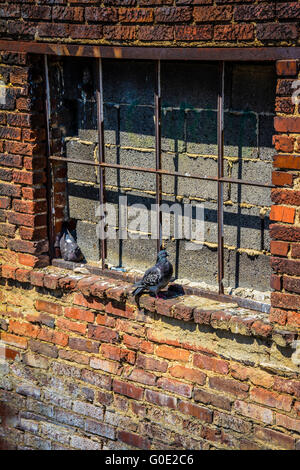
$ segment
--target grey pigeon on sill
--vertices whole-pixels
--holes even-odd
[[[166,250],[162,250],[158,253],[155,266],[148,269],[145,273],[142,280],[133,285],[136,287],[132,294],[135,296],[140,295],[145,291],[156,294],[155,295],[158,299],[160,290],[167,286],[171,279],[173,272],[173,265],[166,259],[169,255]]]

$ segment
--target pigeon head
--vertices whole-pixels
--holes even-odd
[[[158,253],[157,258],[157,262],[162,260],[168,257],[169,255],[169,254],[166,250],[162,250]]]

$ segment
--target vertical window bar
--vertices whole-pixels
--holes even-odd
[[[156,63],[155,95],[155,142],[156,164],[156,170],[161,170],[161,63],[159,59]],[[160,173],[156,173],[156,197],[157,219],[157,253],[162,249],[162,215],[160,210],[160,206],[162,197],[162,177]]]
[[[224,88],[225,66],[225,61],[219,63],[220,74],[220,78],[218,96],[218,179],[223,178],[224,176]],[[223,182],[219,180],[218,183],[218,276],[219,294],[224,294],[224,287],[223,283],[224,275],[224,210],[223,204],[224,200],[223,193]]]
[[[52,168],[50,160],[51,152],[50,120],[51,109],[50,94],[49,78],[48,63],[48,58],[46,54],[44,56],[44,70],[45,92],[45,114],[46,136],[46,149],[47,165],[46,169],[47,173],[46,191],[47,197],[47,226],[49,245],[49,252],[51,261],[54,257],[54,227],[53,212],[54,208],[53,199],[53,187],[52,180],[53,182]]]
[[[103,97],[103,78],[102,61],[100,57],[97,61],[97,90],[96,94],[97,98],[97,119],[98,135],[99,157],[99,163],[105,163],[104,131],[104,120]],[[101,205],[105,204],[106,199],[105,196],[105,172],[104,168],[100,166],[99,168],[100,184],[100,193],[99,197]],[[100,239],[101,261],[101,265],[102,269],[105,269],[105,261],[107,253],[106,239]]]

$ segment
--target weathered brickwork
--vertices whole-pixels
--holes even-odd
[[[299,134],[300,130],[299,109],[297,102],[297,88],[294,84],[299,77],[299,67],[296,61],[277,61],[277,81],[276,116],[274,120],[274,126],[277,133],[274,137],[274,143],[277,153],[274,158],[273,164],[274,168],[272,180],[276,188],[272,190],[272,198],[273,204],[270,215],[273,222],[270,227],[272,257],[270,262],[274,272],[271,281],[273,291],[271,299],[272,306],[271,313],[271,320],[281,325],[288,325],[299,326],[299,273],[298,234],[299,226],[299,167],[298,163],[299,155]]]
[[[7,361],[1,363],[0,390],[2,423],[0,433],[2,448],[21,449],[202,449],[295,449],[300,445],[300,385],[296,354],[293,345],[298,333],[277,330],[259,313],[206,299],[196,301],[193,296],[164,301],[142,296],[139,310],[130,294],[132,285],[112,279],[63,273],[54,268],[41,270],[20,269],[3,265],[0,316],[1,341],[0,353]],[[225,330],[232,331],[233,337],[224,334]]]
[[[262,273],[272,290],[270,315],[190,295],[158,300],[143,295],[138,308],[130,294],[131,278],[124,276],[128,281],[79,275],[49,267],[48,206],[46,195],[46,164],[45,85],[42,56],[5,51],[0,51],[0,449],[113,449],[300,449],[300,392],[299,369],[300,285],[300,117],[296,82],[300,79],[299,60],[283,60],[270,64],[277,76],[276,96],[270,109],[265,109],[267,90],[263,92],[260,109],[255,111],[256,138],[273,135],[274,155],[269,142],[258,155],[233,155],[245,164],[253,159],[262,166],[252,172],[249,179],[262,179],[273,161],[270,225],[270,264],[272,275]],[[0,39],[60,43],[148,46],[250,47],[299,45],[299,3],[291,1],[217,0],[56,0],[52,1],[10,0],[0,4]],[[54,184],[52,194],[56,234],[66,214],[66,177],[73,172],[64,165],[53,165]],[[60,155],[62,150],[61,111],[75,115],[67,96],[65,102],[52,102],[52,153]],[[125,128],[120,141],[114,141],[113,126],[104,130],[110,149],[126,147],[132,131],[141,135],[140,148],[148,151],[150,135],[141,128],[141,119]],[[176,148],[166,139],[164,153],[184,153],[183,145],[190,145],[190,154],[204,153],[209,164],[213,166],[215,151],[195,150],[196,141],[178,138]],[[120,103],[108,96],[105,103],[106,118],[112,109],[118,114],[117,125],[122,124]],[[253,203],[263,219],[267,216],[270,203],[265,195]],[[92,159],[96,151],[90,127],[81,129],[81,138],[93,144]],[[232,98],[245,101],[251,94],[245,86]],[[268,254],[267,233],[259,254]],[[88,86],[82,99],[89,114]],[[192,111],[186,102],[184,127]],[[216,262],[210,259],[204,270],[215,269]],[[179,120],[175,114],[169,125],[174,129]],[[232,187],[230,197],[236,204],[238,195]],[[61,77],[56,73],[54,84],[59,90]],[[67,145],[77,145],[70,131]],[[248,193],[250,199],[258,197],[258,190]],[[232,160],[230,176],[237,177]],[[233,104],[225,101],[225,115]],[[267,131],[260,126],[263,119],[268,122]],[[261,276],[262,266],[257,264],[255,269]],[[243,207],[249,217],[253,208]],[[51,61],[59,68],[60,58]],[[212,145],[208,138],[200,145]],[[144,151],[146,166],[150,155]],[[234,89],[234,79],[228,88]],[[99,183],[94,171],[95,185]],[[231,153],[224,156],[229,162]]]
[[[1,93],[2,101],[0,115],[1,127],[0,134],[1,138],[0,143],[1,150],[0,159],[0,240],[1,252],[5,258],[7,252],[11,261],[29,266],[49,264],[47,236],[47,209],[45,183],[46,179],[45,172],[46,161],[45,156],[45,137],[43,103],[44,91],[42,77],[40,71],[39,58],[28,57],[21,53],[11,53],[1,52]]]
[[[277,45],[282,42],[286,45],[296,45],[299,37],[299,2],[291,2],[266,0],[258,3],[254,0],[198,0],[159,0],[105,1],[91,0],[82,2],[62,0],[51,2],[41,0],[38,5],[29,0],[11,1],[0,6],[0,34],[2,38],[40,41],[73,42],[80,40],[97,44],[126,44],[147,45],[151,44],[184,45],[232,46],[242,44],[253,46]]]

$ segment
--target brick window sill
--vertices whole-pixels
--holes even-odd
[[[282,347],[291,347],[293,341],[297,340],[298,332],[279,329],[269,321],[266,314],[246,308],[240,307],[234,303],[226,303],[194,295],[179,295],[158,299],[146,294],[141,296],[139,302],[139,309],[132,293],[132,283],[111,277],[86,274],[77,274],[72,271],[51,266],[41,269],[25,269],[5,264],[0,267],[0,277],[37,287],[68,292],[80,292],[83,296],[83,307],[88,307],[97,310],[103,310],[107,313],[115,314],[133,320],[138,318],[139,311],[142,310],[186,322],[193,322],[199,325],[217,330],[226,330],[237,335],[249,336],[266,339]]]

